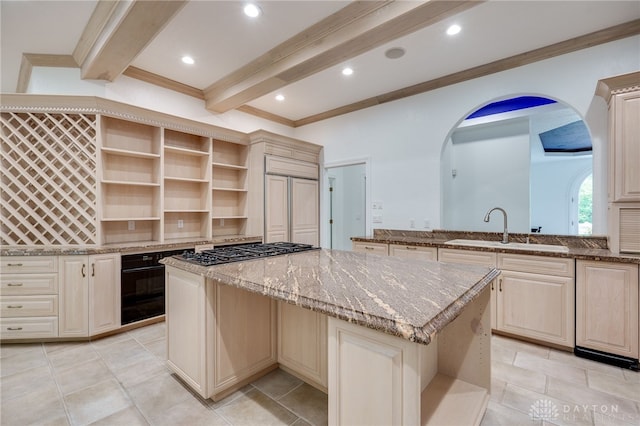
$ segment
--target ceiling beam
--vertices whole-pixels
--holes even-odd
[[[477,5],[483,2],[470,0],[452,1],[433,0],[426,2],[395,1],[391,2],[354,2],[283,43],[260,57],[230,74],[204,90],[207,109],[216,112],[226,112],[292,83],[307,77],[388,42],[413,32]]]
[[[441,77],[389,92],[294,121],[295,128],[366,108],[397,100],[447,86],[522,66],[568,53],[640,34],[640,20],[635,20],[543,47]]]
[[[81,68],[81,78],[86,79],[94,79],[112,81],[119,76],[148,44],[187,2],[186,0],[157,1],[133,0],[98,2],[95,10],[86,27],[73,54]]]

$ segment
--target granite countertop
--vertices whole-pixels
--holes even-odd
[[[640,254],[614,253],[607,248],[607,237],[592,237],[520,234],[510,234],[510,241],[525,243],[527,236],[530,240],[530,249],[516,249],[505,247],[491,247],[469,246],[454,244],[447,244],[447,241],[458,239],[500,241],[503,233],[492,233],[449,231],[415,231],[381,230],[374,229],[374,236],[352,237],[352,241],[413,246],[444,248],[479,251],[533,255],[575,259],[640,264]],[[543,250],[536,250],[536,244],[564,245],[569,250],[565,252],[555,252]]]
[[[123,254],[170,250],[175,250],[184,249],[206,244],[221,245],[240,243],[262,242],[262,236],[257,236],[231,235],[233,236],[225,236],[215,237],[211,239],[200,239],[188,238],[163,242],[140,242],[113,244],[100,246],[31,246],[27,245],[15,246],[0,246],[0,256],[48,256],[71,255],[87,255],[113,253],[119,252]]]
[[[165,258],[160,262],[198,275],[217,280],[225,284],[255,292],[308,309],[394,335],[422,344],[429,344],[433,335],[438,332],[461,313],[467,303],[473,300],[500,273],[495,268],[409,260],[371,254],[322,249],[298,253],[207,267],[190,263],[174,257]]]

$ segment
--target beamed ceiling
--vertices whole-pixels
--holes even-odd
[[[241,12],[245,3],[240,1],[2,1],[2,92],[26,92],[33,66],[79,68],[82,79],[113,82],[125,75],[204,100],[206,109],[215,114],[238,110],[295,127],[560,55],[640,33],[640,1],[357,1],[256,1],[263,14],[251,20]],[[404,56],[390,60],[384,53],[391,48],[403,48]],[[451,24],[460,24],[461,32],[453,37],[444,33]],[[183,54],[195,58],[191,66],[181,62]],[[348,65],[354,73],[345,77],[340,71]],[[286,97],[284,101],[274,100],[277,93]]]

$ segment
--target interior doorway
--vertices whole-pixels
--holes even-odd
[[[328,239],[324,245],[328,248],[340,250],[351,250],[351,237],[366,235],[367,218],[366,217],[367,187],[366,164],[360,163],[327,168],[327,196],[328,206],[327,218]]]

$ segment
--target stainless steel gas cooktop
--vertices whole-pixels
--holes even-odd
[[[195,253],[193,252],[185,252],[175,257],[203,266],[209,266],[241,261],[287,254],[319,249],[311,245],[286,242],[262,243],[238,245],[224,246]]]

